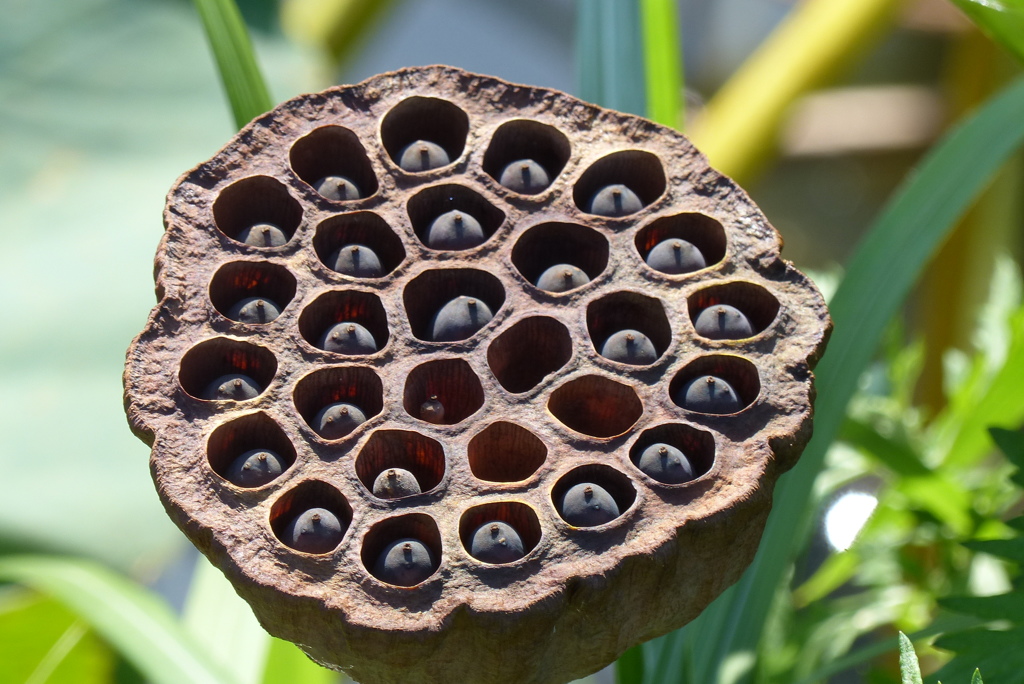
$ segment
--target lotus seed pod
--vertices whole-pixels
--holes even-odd
[[[287,545],[296,550],[314,554],[321,554],[329,552],[336,548],[340,542],[344,531],[338,518],[334,513],[323,508],[313,508],[304,512],[291,521],[285,530],[284,541]]]
[[[421,488],[418,481],[410,471],[400,468],[389,468],[378,475],[373,484],[372,491],[375,496],[384,499],[395,499],[421,493]]]
[[[204,391],[202,398],[209,400],[234,400],[238,401],[251,399],[256,397],[262,392],[262,388],[249,376],[242,374],[227,374],[219,377],[208,385]]]
[[[648,365],[655,362],[659,355],[650,339],[638,330],[626,329],[614,334],[606,340],[601,350],[601,355],[611,360],[632,365]]]
[[[616,503],[610,494],[602,487],[596,484],[583,482],[573,486],[564,494],[559,508],[559,512],[563,519],[570,524],[577,527],[591,527],[601,525],[611,521],[619,516],[620,512]]]
[[[262,297],[248,297],[237,302],[229,311],[227,317],[240,323],[253,324],[261,324],[270,322],[277,318],[281,312],[277,304],[268,298]]]
[[[695,331],[704,337],[715,340],[749,338],[755,334],[748,318],[736,308],[729,305],[720,304],[709,307],[700,313],[695,322]]]
[[[435,341],[458,341],[470,337],[483,327],[494,317],[488,305],[479,299],[465,296],[460,296],[446,303],[434,317],[431,327],[432,332],[431,339]]]
[[[653,479],[666,484],[678,484],[690,481],[694,478],[693,468],[689,460],[683,452],[674,446],[662,443],[655,443],[644,449],[637,464],[639,469]]]
[[[362,278],[376,278],[384,275],[384,270],[378,257],[372,249],[364,245],[358,244],[344,245],[332,253],[328,259],[326,265],[333,270],[342,274]]]
[[[376,353],[378,349],[375,339],[368,329],[361,324],[350,321],[344,321],[336,324],[327,329],[321,338],[318,346],[326,351],[349,355],[363,355]]]
[[[276,247],[281,246],[287,243],[288,237],[278,226],[268,223],[260,223],[244,229],[236,236],[237,240],[251,246],[260,247]]]
[[[366,421],[366,416],[360,408],[352,404],[343,402],[336,402],[325,407],[315,416],[314,425],[317,433],[325,439],[339,439],[347,435],[360,425]]]
[[[557,264],[545,270],[536,281],[536,286],[540,289],[553,293],[560,293],[581,287],[590,282],[589,276],[579,268],[570,264]]]
[[[454,210],[445,213],[436,218],[429,228],[425,242],[429,248],[441,250],[460,250],[469,249],[483,243],[486,237],[480,224],[473,216],[458,210]]]
[[[676,397],[676,403],[689,410],[705,413],[716,414],[728,414],[738,412],[742,407],[741,403],[733,389],[727,381],[715,376],[705,375],[696,378],[685,384]]]
[[[410,587],[420,583],[433,574],[435,566],[433,556],[429,548],[420,541],[413,538],[403,538],[389,544],[381,553],[375,565],[373,574],[383,582],[399,586]]]
[[[418,139],[404,148],[400,156],[399,167],[408,172],[422,172],[445,166],[450,163],[449,155],[442,147],[435,143]]]
[[[436,395],[432,395],[430,398],[422,403],[420,409],[420,419],[433,424],[444,424],[445,408]]]
[[[504,522],[498,521],[490,521],[479,526],[473,534],[470,546],[470,554],[478,560],[491,564],[502,564],[514,562],[525,555],[524,546],[520,536],[511,526]]]
[[[613,184],[600,189],[593,197],[590,207],[590,213],[610,217],[620,217],[635,213],[642,209],[643,205],[636,193],[625,185]]]
[[[538,162],[528,159],[521,159],[510,163],[503,169],[499,182],[505,187],[522,194],[536,194],[542,191],[550,185],[550,179],[544,168]]]
[[[334,201],[349,201],[363,198],[358,188],[350,179],[340,176],[329,175],[316,181],[313,187],[320,194],[327,199]]]
[[[287,464],[276,452],[265,449],[254,449],[245,452],[235,459],[226,472],[226,479],[238,486],[246,488],[252,488],[261,486],[277,478],[287,468]]]
[[[706,267],[706,262],[702,253],[690,242],[676,238],[670,238],[660,242],[651,249],[645,260],[650,267],[665,274],[674,275],[688,273],[702,269]]]

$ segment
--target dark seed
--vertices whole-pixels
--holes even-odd
[[[554,293],[562,293],[582,286],[590,282],[589,276],[579,268],[570,264],[562,264],[551,266],[542,273],[536,282],[536,286],[543,290]]]
[[[360,408],[352,404],[343,402],[337,402],[324,407],[317,415],[314,421],[314,427],[317,433],[325,439],[339,439],[347,435],[360,425],[366,421],[366,416]]]
[[[522,558],[525,554],[523,542],[516,530],[506,523],[499,521],[492,521],[483,524],[476,529],[471,540],[470,549],[471,555],[482,562],[493,564],[499,564],[510,563]]]
[[[465,296],[460,296],[450,301],[442,307],[434,317],[431,327],[431,340],[436,341],[458,341],[470,337],[487,324],[494,317],[487,304],[478,299]]]
[[[580,483],[570,488],[563,496],[559,510],[561,515],[569,524],[579,527],[590,527],[604,524],[618,517],[620,513],[617,504],[608,492],[599,485],[591,483]]]
[[[655,443],[643,450],[637,465],[639,469],[653,479],[666,484],[677,484],[690,481],[694,477],[692,465],[684,453],[675,447],[662,443]]]
[[[691,243],[682,239],[670,238],[660,242],[651,249],[645,260],[650,267],[660,272],[672,275],[687,273],[705,268],[706,262],[701,252]]]
[[[658,354],[651,340],[641,332],[630,329],[617,332],[607,339],[601,350],[601,355],[611,360],[633,365],[646,365],[656,362]]]
[[[380,260],[373,250],[363,245],[352,244],[343,246],[331,254],[327,261],[326,265],[334,271],[350,276],[364,278],[372,278],[381,277],[384,273]]]
[[[383,582],[399,586],[413,586],[423,581],[433,574],[435,568],[433,556],[428,547],[419,540],[412,538],[404,538],[393,542],[386,547],[379,556],[374,568],[374,575]]]
[[[275,247],[283,245],[287,243],[288,237],[278,226],[268,223],[260,223],[244,229],[236,236],[237,240],[251,246],[262,247]]]
[[[430,398],[422,403],[420,409],[420,419],[433,424],[444,424],[445,408],[436,395],[432,395]]]
[[[264,390],[250,377],[242,374],[229,374],[219,377],[208,385],[204,391],[202,398],[209,400],[245,400],[255,398]]]
[[[499,180],[500,184],[516,192],[523,194],[536,194],[547,188],[550,183],[549,176],[543,167],[535,161],[528,159],[521,159],[510,163],[504,169]]]
[[[678,392],[675,398],[676,403],[689,410],[705,413],[716,414],[728,414],[738,412],[742,407],[741,403],[733,389],[728,382],[715,376],[703,375],[690,381]]]
[[[254,449],[245,452],[236,458],[227,470],[226,479],[238,486],[248,488],[259,487],[275,479],[287,468],[287,463],[275,452],[265,449]]]
[[[429,228],[425,242],[429,248],[441,250],[458,250],[469,249],[483,243],[486,237],[480,224],[473,216],[458,210],[454,210],[445,213],[436,218]]]
[[[715,340],[728,339],[740,339],[752,337],[754,332],[749,320],[744,314],[734,307],[722,304],[709,307],[700,313],[695,322],[695,329],[697,333],[704,337]]]
[[[378,351],[376,342],[372,334],[361,324],[349,321],[344,321],[331,326],[321,337],[319,346],[326,351],[349,355],[359,355],[372,354]]]
[[[640,211],[644,207],[640,199],[631,189],[624,185],[614,184],[600,189],[593,197],[590,207],[590,213],[610,217],[620,217]]]
[[[416,478],[410,471],[400,468],[389,468],[378,475],[373,484],[372,491],[375,496],[385,499],[394,499],[421,493],[421,488]]]
[[[335,514],[323,508],[311,508],[298,516],[287,526],[284,536],[284,542],[292,548],[303,552],[317,554],[326,553],[336,548],[342,537],[343,533],[342,525]]]
[[[329,175],[318,180],[313,186],[316,191],[327,199],[334,201],[349,201],[363,198],[358,188],[350,179],[340,176]]]
[[[401,152],[399,166],[404,170],[410,172],[422,172],[448,165],[450,161],[448,153],[440,146],[435,143],[422,140],[417,140],[405,147]]]
[[[228,311],[228,318],[245,324],[263,324],[274,320],[281,314],[280,309],[276,303],[264,297],[247,297],[238,302]]]

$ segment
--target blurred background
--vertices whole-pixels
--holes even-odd
[[[122,409],[121,376],[125,350],[153,307],[152,258],[161,235],[164,194],[179,175],[211,156],[235,131],[195,6],[185,0],[0,0],[0,292],[5,292],[0,347],[0,552],[52,552],[96,559],[155,589],[179,610],[184,606],[197,555],[161,510],[147,468],[149,449],[129,433]],[[890,1],[862,34],[800,89],[741,162],[723,158],[724,170],[743,184],[786,240],[785,255],[831,293],[852,250],[909,169],[949,125],[1019,74],[1019,65],[946,0]],[[409,65],[442,63],[594,99],[595,89],[580,73],[579,5],[588,0],[238,0],[275,101]],[[854,425],[925,453],[933,442],[930,427],[973,367],[992,363],[1013,348],[1009,322],[1019,306],[1024,173],[1019,156],[1008,163],[932,262],[897,322],[890,326],[883,352],[864,378],[851,410]],[[701,145],[702,108],[800,3],[786,0],[680,0],[677,4],[686,88],[684,129]],[[979,570],[954,552],[944,561],[937,540],[969,533],[978,510],[1005,511],[1018,498],[990,477],[958,493],[964,511],[941,514],[908,493],[891,506],[913,517],[876,533],[879,547],[930,528],[931,539],[915,538],[920,575],[904,593],[881,598],[865,622],[844,634],[846,648],[885,623],[923,627],[935,606],[921,592],[968,582]],[[89,632],[40,680],[38,665],[75,620],[63,607],[27,591],[4,585],[0,589],[0,681],[131,681],[130,667]],[[893,478],[877,468],[876,453],[853,437],[834,446],[818,488],[822,498],[819,532],[798,566],[794,588],[832,554],[847,548]],[[891,550],[866,582],[882,588],[906,559]],[[805,602],[856,579],[852,570],[833,575],[824,588],[805,591]],[[643,114],[644,101],[626,94],[611,105]],[[828,511],[852,491],[833,518],[848,524],[826,535]],[[866,681],[865,664],[829,681]],[[795,681],[791,665],[781,663],[775,681]],[[993,560],[995,581],[1009,582],[1006,569]]]

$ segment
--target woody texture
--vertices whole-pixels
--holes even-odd
[[[781,238],[745,193],[713,168],[682,134],[639,117],[603,109],[564,94],[439,66],[407,69],[290,100],[250,123],[215,156],[179,178],[168,196],[155,276],[158,304],[129,350],[123,384],[131,429],[152,448],[149,467],[169,516],[250,605],[267,632],[298,644],[310,657],[365,684],[421,682],[565,682],[597,671],[634,645],[683,626],[740,576],[757,550],[778,475],[793,466],[811,434],[814,367],[831,327],[822,297],[809,279],[780,257]]]

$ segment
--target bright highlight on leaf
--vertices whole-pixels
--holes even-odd
[[[827,541],[836,551],[843,551],[849,549],[877,506],[878,502],[876,496],[863,492],[848,492],[835,501],[829,508],[825,515],[824,524]]]
[[[977,24],[987,35],[1010,51],[1019,59],[1024,61],[1024,0],[952,0],[955,4]]]

